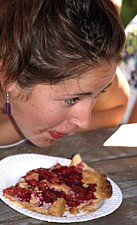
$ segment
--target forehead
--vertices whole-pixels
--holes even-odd
[[[73,91],[81,91],[81,92],[94,90],[95,89],[102,89],[106,87],[109,83],[111,83],[114,77],[116,69],[116,65],[112,65],[108,64],[101,67],[94,69],[88,71],[81,76],[79,77],[67,80],[64,81],[55,85],[53,85],[53,89],[58,91],[60,94],[65,92],[72,93],[73,95]]]
[[[36,85],[32,92],[32,93],[31,97],[36,100],[37,102],[40,97],[40,99],[45,98],[48,100],[53,99],[69,97],[84,94],[84,95],[88,93],[89,94],[95,96],[97,95],[111,83],[114,77],[116,69],[116,66],[112,65],[104,65],[104,66],[94,69],[88,71],[82,76],[64,81],[53,85],[45,84]]]

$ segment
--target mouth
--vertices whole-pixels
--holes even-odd
[[[52,138],[55,139],[59,139],[67,135],[67,134],[60,133],[51,131],[49,132]]]

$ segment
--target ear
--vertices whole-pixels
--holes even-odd
[[[1,71],[2,67],[2,61],[0,61],[0,86],[3,90],[4,82],[4,76]]]
[[[1,60],[0,62],[0,86],[2,91],[5,91],[6,89],[6,84],[5,86],[6,81],[5,83],[6,78],[5,80],[6,75],[5,75],[3,71],[2,73],[2,68],[3,64]]]
[[[17,82],[13,82],[7,83],[6,80],[6,76],[2,71],[1,73],[2,65],[2,61],[0,61],[0,88],[2,92],[3,90],[3,94],[5,92],[10,92],[8,93],[16,92],[14,91],[19,89],[19,88],[17,84]]]
[[[5,81],[5,76],[4,75],[0,73],[0,87],[2,91],[7,92],[11,92],[15,89],[16,85],[16,82],[12,82],[7,84]]]
[[[9,92],[9,93],[13,91],[13,89],[14,91],[17,86],[17,83],[15,82],[6,83],[5,80],[5,75],[4,74],[0,72],[0,89],[4,92]]]

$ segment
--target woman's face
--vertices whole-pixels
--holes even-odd
[[[29,96],[28,100],[24,100],[23,96],[27,96],[30,91],[20,89],[14,84],[9,87],[11,107],[11,112],[14,119],[17,125],[21,131],[24,136],[36,145],[41,146],[46,146],[52,143],[56,140],[72,133],[78,128],[86,129],[90,126],[91,122],[91,115],[93,107],[98,96],[109,86],[113,79],[115,73],[116,67],[115,65],[106,65],[100,68],[87,72],[82,78],[74,78],[55,85],[36,85]],[[17,97],[19,93],[19,97]]]

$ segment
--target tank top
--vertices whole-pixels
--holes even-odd
[[[4,148],[8,148],[13,147],[24,144],[27,142],[27,139],[24,139],[22,140],[12,144],[6,145],[4,145],[0,146],[0,149]]]

